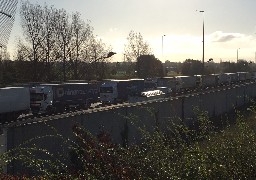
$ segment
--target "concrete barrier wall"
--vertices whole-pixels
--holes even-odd
[[[112,109],[100,110],[94,112],[77,114],[67,117],[63,117],[58,119],[42,118],[47,121],[46,123],[40,122],[8,127],[7,132],[7,151],[29,140],[34,139],[31,144],[35,144],[40,147],[44,147],[55,153],[61,152],[64,148],[61,146],[62,138],[42,138],[36,139],[36,137],[42,137],[46,135],[56,135],[56,132],[63,135],[64,138],[74,139],[72,129],[74,125],[79,124],[96,136],[102,130],[109,132],[114,142],[122,145],[136,143],[140,142],[141,135],[139,132],[138,127],[145,126],[148,130],[153,131],[156,126],[164,130],[168,121],[174,121],[178,123],[180,119],[187,124],[191,124],[196,119],[196,115],[194,109],[195,107],[208,112],[209,117],[217,116],[230,111],[234,109],[234,106],[242,106],[250,100],[256,97],[256,86],[255,83],[240,87],[228,88],[225,90],[216,90],[213,92],[196,94],[187,96],[167,99],[155,102],[141,103],[133,104],[126,106]],[[13,164],[12,172],[21,172],[23,168]]]

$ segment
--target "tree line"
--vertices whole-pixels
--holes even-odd
[[[113,51],[111,46],[104,43],[101,39],[96,37],[93,32],[93,28],[90,24],[89,20],[85,21],[81,18],[81,14],[77,12],[70,14],[64,9],[58,9],[52,6],[35,4],[32,4],[28,1],[22,1],[20,10],[21,24],[23,32],[23,37],[18,39],[15,55],[15,62],[3,61],[10,59],[5,53],[1,53],[1,57],[0,66],[1,70],[0,77],[0,81],[3,84],[11,82],[46,81],[65,81],[71,79],[100,79],[107,78],[108,70],[106,65],[110,57],[115,54]],[[131,31],[127,38],[128,42],[125,46],[125,52],[127,56],[127,61],[134,62],[138,56],[150,53],[150,49],[147,43],[143,39],[142,34]]]
[[[20,10],[21,24],[23,32],[23,37],[18,39],[15,55],[12,62],[5,48],[1,48],[0,69],[0,85],[2,86],[14,83],[63,81],[72,80],[91,80],[117,77],[118,70],[118,66],[112,66],[110,62],[111,56],[115,54],[111,46],[106,44],[100,39],[95,36],[93,32],[94,30],[89,20],[86,21],[81,18],[81,14],[77,12],[70,14],[64,9],[58,9],[52,6],[35,4],[32,4],[28,1],[22,1]],[[166,76],[168,71],[162,62],[154,56],[149,45],[144,39],[141,33],[130,31],[127,38],[127,42],[124,46],[124,54],[125,74],[124,78],[138,77],[139,78]],[[252,70],[250,63],[242,60],[237,63],[226,63],[225,68],[221,70],[215,63],[209,62],[205,62],[205,73],[244,71]],[[202,74],[202,64],[200,60],[187,59],[182,63],[178,63],[177,73],[185,75]]]

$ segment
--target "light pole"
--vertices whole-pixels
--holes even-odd
[[[164,36],[165,36],[167,35],[162,35],[162,61],[163,59],[163,40]]]
[[[255,62],[253,63],[256,63],[256,51],[255,54]]]
[[[202,62],[202,74],[204,74],[204,15],[203,18],[203,40],[202,41],[203,45],[203,49]],[[204,11],[202,10],[198,12],[205,14],[204,13]]]
[[[239,49],[238,47],[237,52],[237,64],[238,62],[238,56],[240,47]]]

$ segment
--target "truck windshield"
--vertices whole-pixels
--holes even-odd
[[[113,93],[113,87],[100,87],[100,93]]]
[[[43,94],[44,93],[31,93],[30,96],[30,100],[33,101],[42,101],[44,99]]]

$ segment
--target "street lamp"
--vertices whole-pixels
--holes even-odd
[[[202,39],[203,47],[203,54],[202,57],[203,55],[202,60],[202,74],[204,74],[204,15],[203,18],[203,41]],[[202,10],[198,12],[203,13],[205,12]]]
[[[162,35],[162,61],[163,59],[163,40],[164,36],[165,36],[167,35]]]
[[[109,58],[115,54],[117,53],[114,52],[109,52],[107,56],[103,58]]]
[[[255,54],[255,62],[253,63],[256,63],[256,51]]]
[[[238,47],[237,52],[237,64],[238,62],[238,55],[240,47],[239,49]]]

